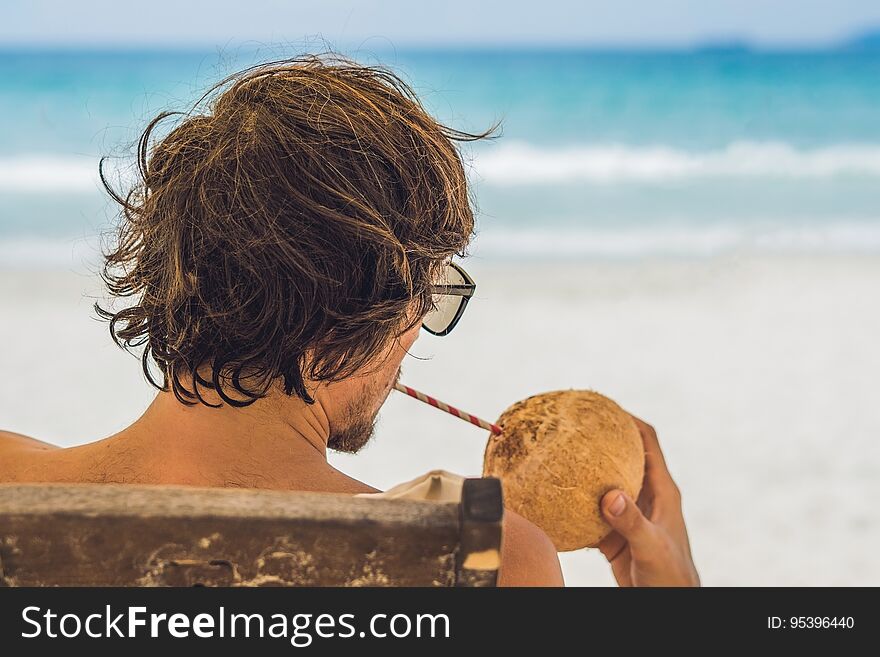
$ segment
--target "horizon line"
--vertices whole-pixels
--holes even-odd
[[[678,53],[711,52],[776,53],[799,52],[880,51],[880,33],[876,33],[877,44],[870,38],[852,39],[830,42],[786,42],[770,43],[731,39],[708,40],[689,43],[639,42],[482,42],[410,42],[367,46],[365,40],[359,43],[333,44],[324,43],[321,47],[311,47],[302,42],[261,42],[254,40],[221,44],[209,42],[200,43],[186,42],[115,42],[93,43],[73,41],[69,42],[0,42],[0,52],[145,52],[192,53],[271,50],[292,49],[315,52],[333,52],[338,53],[363,51],[388,52],[553,52],[579,51],[583,52]]]

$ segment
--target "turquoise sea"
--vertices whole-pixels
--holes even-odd
[[[632,258],[646,256],[704,257],[735,250],[880,253],[880,51],[755,52],[746,49],[673,51],[348,51],[360,61],[389,65],[411,83],[434,115],[455,127],[476,131],[502,119],[502,137],[464,149],[478,201],[479,234],[473,250],[480,257]],[[167,51],[0,51],[0,262],[67,263],[72,257],[87,258],[115,212],[97,185],[98,157],[109,154],[120,171],[130,164],[133,144],[145,123],[161,109],[184,109],[212,83],[239,68],[297,52],[276,49],[257,51],[171,52]]]
[[[494,419],[514,401],[545,390],[598,389],[657,428],[668,465],[681,489],[694,557],[706,585],[879,585],[880,413],[875,377],[880,368],[880,305],[871,302],[880,286],[880,50],[793,52],[706,49],[674,52],[516,51],[352,51],[360,61],[388,64],[405,77],[440,120],[474,132],[503,119],[502,137],[464,150],[478,205],[478,235],[466,266],[479,287],[457,331],[445,339],[423,334],[403,364],[403,382],[484,418]],[[115,347],[92,308],[96,300],[114,309],[94,272],[100,239],[115,215],[96,178],[98,159],[105,154],[124,178],[139,131],[160,110],[184,109],[215,81],[247,65],[296,53],[267,48],[258,51],[152,52],[0,51],[0,346],[0,427],[69,447],[112,435],[141,415],[156,393],[141,377],[139,359]],[[375,440],[358,455],[331,454],[331,465],[382,490],[433,469],[479,476],[486,435],[403,395],[391,395],[381,411]],[[561,555],[568,585],[613,585],[606,561],[596,550]]]

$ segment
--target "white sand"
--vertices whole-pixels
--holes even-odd
[[[706,585],[880,585],[880,562],[874,556],[880,544],[880,390],[876,381],[880,366],[880,259],[870,258],[731,258],[688,262],[522,265],[469,261],[468,266],[480,287],[460,327],[447,339],[424,335],[412,352],[428,361],[405,360],[404,382],[492,420],[511,402],[537,392],[566,387],[597,388],[656,426],[670,466],[682,489],[695,557]],[[90,311],[91,300],[82,295],[97,288],[93,278],[68,273],[4,271],[0,275],[0,426],[69,445],[110,434],[132,420],[152,397],[135,358],[120,353]],[[333,457],[340,468],[379,487],[388,487],[434,467],[478,475],[485,437],[479,430],[397,394],[384,408],[375,440],[361,455]],[[562,555],[568,584],[607,585],[614,583],[601,556],[593,550]]]

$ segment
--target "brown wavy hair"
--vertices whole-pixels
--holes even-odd
[[[138,142],[138,181],[124,193],[115,192],[101,167],[103,185],[122,209],[112,245],[106,250],[102,276],[112,296],[135,299],[135,303],[116,312],[94,305],[119,347],[142,348],[143,372],[150,383],[186,404],[205,403],[199,388],[214,390],[228,405],[245,406],[266,395],[273,382],[281,377],[285,393],[312,403],[306,381],[338,381],[367,366],[394,338],[414,327],[432,307],[431,285],[441,264],[454,254],[463,255],[475,227],[468,185],[456,143],[489,137],[499,125],[476,135],[441,125],[427,113],[410,87],[389,69],[361,65],[336,55],[319,55],[256,66],[219,83],[186,113],[162,113],[149,123]],[[153,134],[166,118],[180,117],[163,139]],[[151,361],[160,369],[161,381],[151,372]]]

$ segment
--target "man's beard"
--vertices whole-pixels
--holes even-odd
[[[353,422],[346,426],[332,432],[329,437],[327,444],[328,448],[339,452],[352,453],[356,453],[365,446],[372,436],[374,431],[376,416],[369,418],[363,417],[355,418]]]
[[[327,444],[328,448],[339,452],[352,453],[357,453],[368,443],[374,432],[378,411],[371,413],[370,395],[365,394],[360,400],[350,406],[346,415],[349,421],[345,426],[332,428]],[[386,392],[382,402],[383,404],[394,384],[400,379],[402,369],[398,368],[391,387]]]

